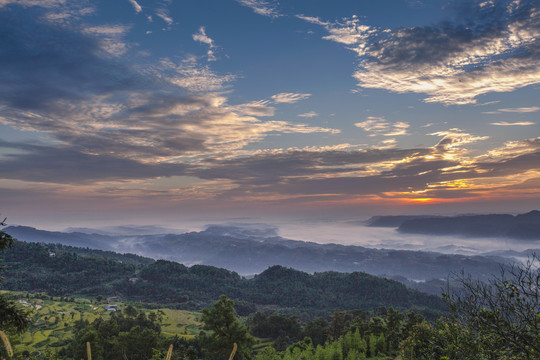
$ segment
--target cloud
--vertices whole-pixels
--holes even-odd
[[[520,108],[503,108],[496,110],[498,111],[493,111],[483,112],[483,114],[490,114],[511,113],[529,113],[536,112],[540,111],[540,107],[522,107]]]
[[[215,61],[216,59],[214,53],[215,46],[214,41],[214,40],[207,36],[206,33],[205,27],[201,26],[199,29],[198,33],[193,34],[192,36],[194,41],[197,41],[208,45],[208,49],[207,54],[209,62],[210,61]]]
[[[503,126],[524,126],[533,125],[536,123],[532,122],[524,121],[526,122],[500,122],[490,123],[490,125]]]
[[[7,6],[11,4],[16,4],[20,6],[27,7],[37,6],[47,8],[55,7],[61,5],[65,4],[65,0],[0,0],[0,8]]]
[[[17,11],[0,11],[0,34],[4,40],[0,45],[2,51],[0,55],[0,76],[3,80],[0,84],[0,105],[32,111],[55,108],[61,101],[74,101],[81,100],[90,96],[126,90],[144,86],[143,79],[126,65],[103,56],[103,43],[100,35],[93,33],[85,33],[48,22],[29,12]]]
[[[157,16],[167,23],[169,26],[173,24],[174,22],[173,18],[170,16],[169,11],[165,8],[158,8],[155,12],[156,16]]]
[[[102,25],[96,26],[85,27],[82,32],[85,34],[89,34],[101,39],[101,48],[110,55],[118,57],[125,54],[128,50],[128,45],[123,40],[124,37],[131,28],[131,26],[123,25]]]
[[[251,8],[255,13],[272,18],[276,18],[281,16],[277,8],[277,4],[273,1],[257,0],[236,0],[242,5]]]
[[[322,26],[329,32],[329,35],[323,37],[323,39],[332,41],[347,45],[356,45],[364,43],[376,32],[376,30],[366,25],[362,25],[356,15],[355,15],[349,19],[344,19],[344,21],[335,23],[327,22],[321,20],[317,17],[311,17],[302,15],[298,15],[295,17],[311,23]]]
[[[91,15],[95,13],[95,9],[92,4],[84,0],[73,0],[69,1],[63,0],[0,0],[0,10],[4,10],[9,9],[13,11],[19,11],[20,7],[25,8],[35,8],[29,11],[33,11],[39,9],[42,14],[43,19],[60,24],[68,24],[85,16]]]
[[[505,142],[503,146],[490,150],[484,156],[478,157],[483,161],[500,161],[501,159],[517,157],[522,155],[536,152],[540,150],[540,137],[525,140],[511,141]]]
[[[280,93],[272,96],[271,97],[274,101],[276,103],[295,103],[308,98],[312,95],[311,94],[297,93]]]
[[[4,155],[0,160],[0,166],[2,170],[1,179],[14,179],[35,182],[73,184],[83,184],[106,181],[125,181],[131,179],[144,179],[165,176],[181,175],[185,173],[186,165],[162,163],[147,164],[134,160],[120,158],[104,154],[99,155],[83,153],[76,149],[67,147],[55,147],[12,143],[0,140],[0,148],[13,149],[24,152]]]
[[[336,175],[358,171],[366,171],[366,166],[380,162],[402,159],[416,154],[429,153],[430,150],[415,149],[407,150],[386,150],[382,151],[377,149],[347,151],[330,149],[326,150],[300,150],[293,149],[275,153],[261,154],[227,160],[209,160],[199,169],[193,169],[195,175],[204,179],[227,179],[234,180],[241,184],[275,184],[290,178],[295,178],[299,176],[315,176]]]
[[[448,105],[474,103],[479,95],[495,92],[507,92],[540,82],[540,48],[537,40],[540,35],[540,25],[538,21],[539,7],[534,2],[514,1],[509,5],[503,0],[488,6],[475,5],[465,6],[461,9],[457,20],[447,20],[435,25],[393,29],[379,29],[362,24],[357,16],[337,22],[326,22],[314,17],[297,16],[305,21],[324,27],[328,34],[322,38],[344,45],[358,56],[358,66],[353,75],[359,87],[381,89],[399,93],[412,92],[426,94],[425,102],[436,102]]]
[[[523,107],[519,108],[507,108],[499,109],[497,110],[501,112],[520,113],[527,113],[536,112],[540,111],[540,107]]]
[[[203,26],[202,25],[199,29],[198,33],[193,34],[192,36],[195,41],[198,41],[206,44],[210,46],[208,47],[213,47],[214,45],[214,41],[206,35],[205,27]]]
[[[111,177],[141,178],[178,175],[186,167],[181,164],[189,159],[211,157],[241,149],[251,143],[261,141],[270,134],[291,133],[305,134],[318,133],[336,134],[339,130],[271,120],[263,121],[260,117],[272,116],[275,110],[265,101],[230,104],[226,95],[229,84],[236,76],[215,74],[208,66],[201,66],[194,57],[177,60],[163,59],[157,64],[135,67],[125,57],[123,63],[104,50],[102,37],[125,33],[126,28],[97,24],[89,30],[72,25],[58,24],[25,12],[0,12],[0,34],[4,40],[0,44],[0,122],[18,129],[46,134],[51,144],[37,148],[24,148],[25,154],[11,154],[3,158],[2,173],[10,171],[21,175],[26,165],[25,179],[30,180],[32,171],[44,171],[40,181],[60,181],[38,164],[50,164],[60,179],[65,171],[65,181],[79,180],[67,166],[77,169],[76,163],[85,164],[96,171],[95,177],[81,170],[92,181],[107,177],[96,169],[100,166],[111,172]],[[20,145],[9,144],[10,148],[23,149]],[[114,173],[111,169],[116,166],[120,170]],[[135,176],[138,168],[142,176]]]
[[[371,132],[370,136],[375,136],[379,135],[388,136],[409,135],[407,131],[410,125],[405,122],[401,122],[389,123],[385,118],[381,117],[377,117],[369,116],[365,121],[353,124],[357,127],[361,128],[367,132]]]
[[[310,118],[319,116],[319,114],[318,113],[314,111],[311,111],[309,112],[296,115],[300,117],[305,117]]]
[[[244,115],[259,116],[274,116],[275,108],[268,105],[271,103],[267,100],[263,100],[261,101],[256,101],[244,104],[237,105],[228,107],[230,110],[236,112],[240,113]]]
[[[485,112],[482,113],[486,114],[490,114],[511,113],[529,113],[536,112],[540,111],[540,107],[522,107],[520,108],[506,108],[498,109],[497,111]]]
[[[438,136],[442,138],[435,147],[438,151],[443,153],[452,150],[459,149],[465,145],[473,143],[478,141],[482,141],[488,139],[488,136],[477,136],[466,133],[459,129],[455,128],[449,130],[436,132],[427,135]]]
[[[188,57],[179,62],[174,62],[167,58],[162,59],[158,68],[161,76],[170,83],[181,87],[193,92],[199,92],[220,91],[225,89],[229,83],[235,81],[237,77],[231,74],[223,75],[219,75],[214,72],[207,66],[201,66],[195,57]]]
[[[142,11],[142,7],[135,1],[137,0],[128,0],[131,4],[137,13],[140,13]]]
[[[470,134],[457,129],[452,129],[431,134],[440,138],[433,147],[408,149],[374,148],[356,150],[336,149],[292,149],[255,154],[229,159],[210,159],[189,170],[193,175],[204,179],[229,181],[237,185],[221,194],[224,199],[280,200],[304,198],[306,202],[314,196],[319,197],[319,201],[351,201],[351,196],[402,199],[427,198],[455,199],[474,198],[503,187],[516,186],[526,181],[540,176],[540,139],[532,139],[506,144],[502,149],[477,156],[471,156],[468,146],[488,137]],[[395,139],[388,139],[386,146],[392,146]]]

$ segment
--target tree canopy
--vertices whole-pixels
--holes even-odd
[[[212,307],[203,309],[201,320],[204,324],[204,330],[210,331],[201,336],[201,344],[208,358],[214,360],[223,360],[227,359],[233,348],[235,342],[238,346],[235,358],[239,360],[249,359],[251,354],[251,348],[254,343],[254,339],[249,333],[245,325],[241,323],[235,314],[234,307],[234,301],[222,295],[218,301],[214,303]]]

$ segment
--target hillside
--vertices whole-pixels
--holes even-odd
[[[332,244],[323,244],[285,239],[271,232],[262,232],[250,231],[234,226],[213,226],[204,231],[179,234],[163,234],[134,236],[116,235],[104,235],[78,232],[70,233],[42,231],[34,228],[19,226],[4,229],[20,241],[31,242],[60,243],[67,245],[79,246],[125,253],[134,253],[157,259],[165,259],[189,265],[196,264],[215,266],[237,272],[242,275],[251,275],[259,273],[271,266],[278,265],[312,273],[327,271],[352,272],[364,272],[375,275],[400,276],[416,280],[428,280],[434,278],[446,278],[449,273],[463,270],[479,277],[498,273],[500,264],[504,259],[494,256],[490,257],[455,255],[444,255],[432,252],[380,249]]]
[[[87,249],[78,255],[79,249],[57,245],[16,242],[13,248],[4,254],[5,279],[1,287],[6,290],[29,291],[43,291],[55,296],[118,296],[127,300],[173,304],[176,308],[199,309],[209,305],[222,294],[236,300],[239,313],[248,314],[258,310],[270,309],[299,314],[308,317],[327,315],[337,309],[372,309],[391,306],[399,309],[420,308],[438,311],[446,309],[439,298],[412,290],[397,282],[357,272],[348,274],[333,272],[317,273],[313,275],[280,266],[274,266],[251,279],[243,278],[234,272],[210,266],[198,265],[187,267],[178,263],[161,260],[146,263],[148,259],[119,254],[114,260],[106,253]]]
[[[10,292],[2,294],[18,302],[22,306],[31,312],[31,321],[28,330],[19,337],[12,337],[12,344],[16,353],[27,351],[31,353],[38,352],[57,352],[71,342],[78,322],[85,320],[92,322],[100,318],[106,320],[110,319],[111,312],[105,311],[105,305],[109,304],[105,298],[101,301],[72,297],[64,297],[52,298],[41,293],[21,293]],[[198,335],[202,327],[199,313],[165,308],[146,308],[141,304],[137,304],[138,309],[149,315],[151,311],[159,312],[162,317],[161,327],[163,336],[172,337],[176,335],[189,339],[193,338]],[[120,308],[125,308],[128,304],[117,301],[113,302]]]

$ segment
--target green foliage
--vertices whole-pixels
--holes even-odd
[[[324,344],[326,342],[328,331],[328,327],[329,325],[327,320],[323,318],[316,318],[306,323],[304,327],[304,335],[311,338],[314,345],[315,346]]]
[[[249,359],[251,354],[251,348],[254,343],[254,339],[249,333],[246,327],[239,320],[236,316],[234,310],[234,301],[222,295],[218,301],[214,303],[212,307],[203,310],[201,320],[204,324],[204,330],[210,331],[200,337],[201,344],[208,358],[218,360],[227,359],[233,347],[235,342],[238,346],[235,358],[239,360]]]
[[[302,333],[301,326],[299,322],[298,317],[294,316],[290,317],[286,315],[277,313],[268,314],[257,312],[249,319],[250,332],[257,337],[268,338],[275,340],[281,337],[287,336],[290,340],[295,341],[299,339]]]
[[[85,358],[87,341],[91,343],[93,357],[97,359],[110,360],[125,358],[137,360],[147,360],[153,356],[153,349],[157,347],[160,331],[160,325],[148,319],[143,311],[138,311],[132,307],[132,310],[129,316],[124,316],[123,314],[111,316],[110,320],[105,320],[98,318],[91,323],[80,321],[75,325],[76,330],[74,339],[67,350],[67,355],[71,358],[77,359]]]
[[[0,330],[13,330],[20,333],[26,329],[28,325],[27,316],[26,312],[20,308],[17,304],[9,300],[0,294]],[[14,240],[11,236],[3,231],[0,231],[0,251],[2,252],[6,249],[12,247]],[[2,221],[0,221],[0,226],[5,226],[6,218]],[[0,283],[3,281],[2,277],[0,275]],[[4,267],[0,267],[1,271]]]
[[[275,348],[271,346],[267,346],[256,355],[255,360],[281,360],[281,358]]]

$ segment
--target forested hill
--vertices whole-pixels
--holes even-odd
[[[444,305],[439,298],[409,289],[397,282],[357,272],[351,273],[324,272],[311,275],[307,273],[279,266],[273,266],[251,279],[243,278],[234,272],[210,266],[195,265],[190,268],[178,263],[161,260],[155,261],[142,257],[50,244],[15,242],[13,248],[3,254],[5,269],[2,286],[3,290],[43,291],[55,296],[119,296],[126,300],[174,304],[179,308],[198,309],[210,305],[222,294],[236,300],[238,311],[242,314],[248,314],[255,311],[269,309],[298,314],[307,317],[327,315],[337,309],[345,310],[360,309],[366,310],[392,306],[399,309],[415,308],[430,311],[444,310]]]

